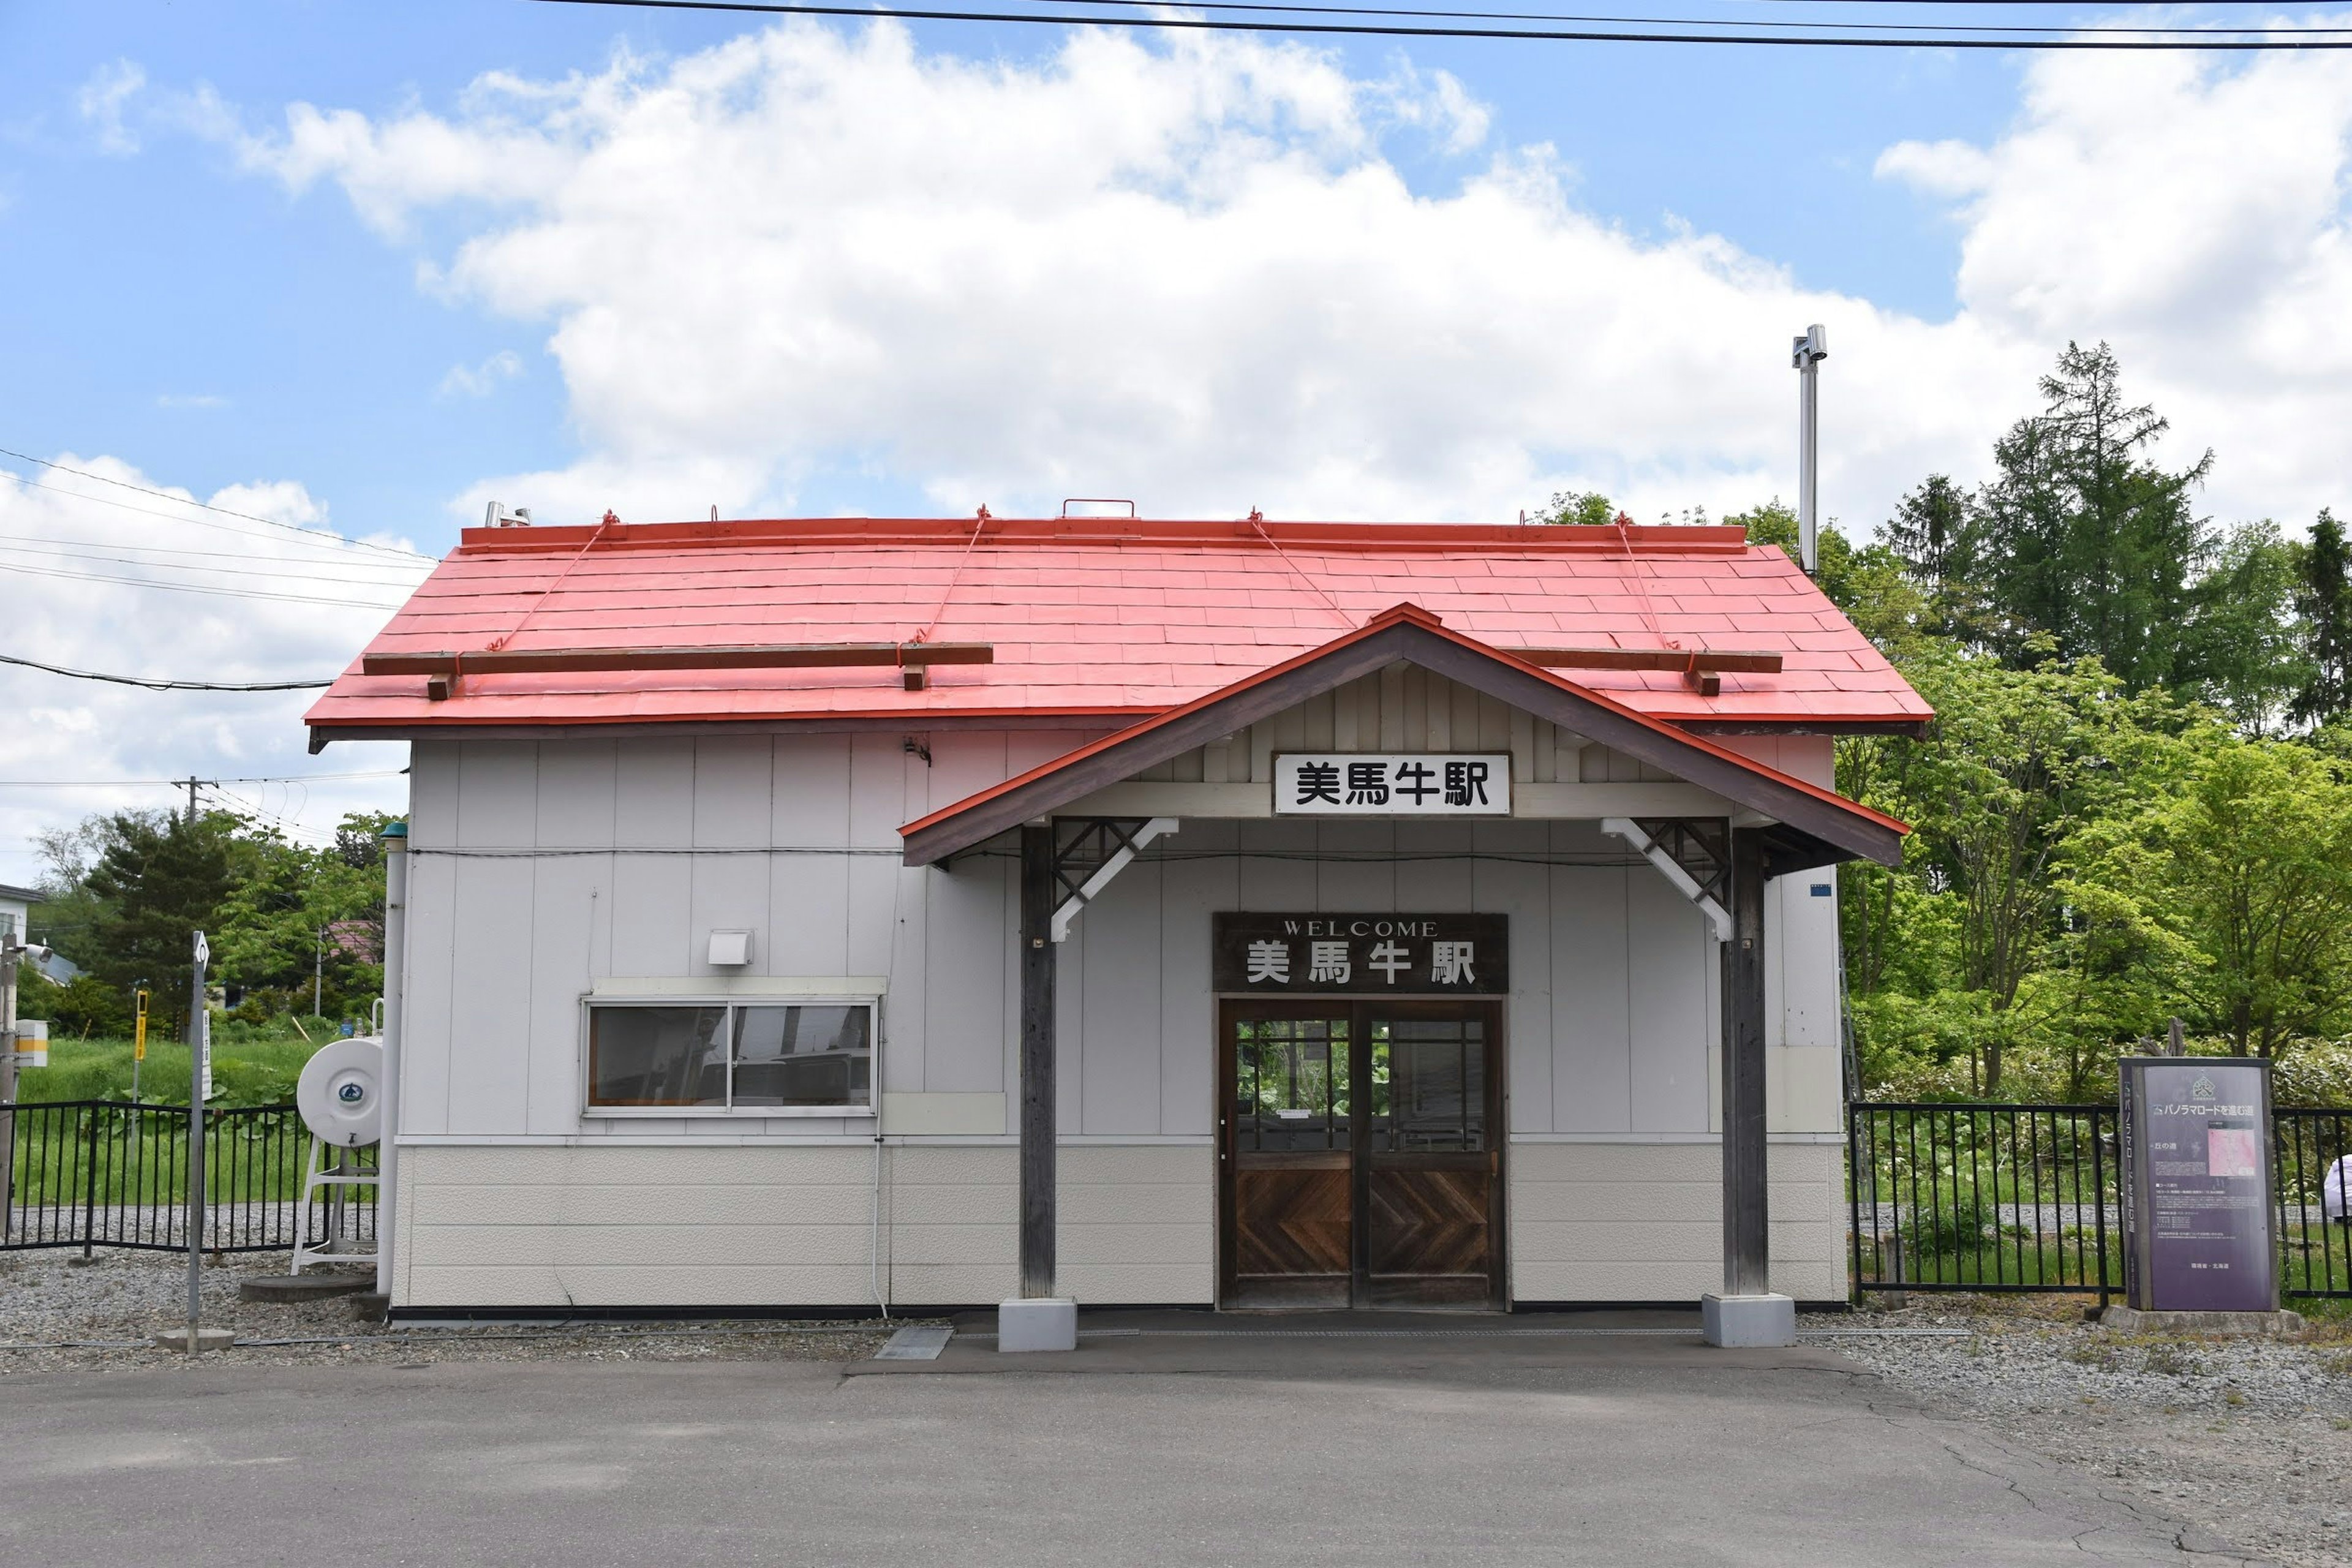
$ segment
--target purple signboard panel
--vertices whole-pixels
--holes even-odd
[[[2270,1094],[2268,1061],[2201,1058],[2126,1058],[2121,1064],[2123,1129],[2126,1166],[2127,1300],[2142,1310],[2267,1311],[2277,1309],[2276,1253],[2269,1147]]]

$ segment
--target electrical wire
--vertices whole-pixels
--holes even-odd
[[[377,544],[367,541],[352,539],[328,530],[311,528],[176,496],[170,492],[79,469],[1,447],[0,455],[36,464],[47,468],[166,500],[177,504],[330,541],[339,546],[369,550],[428,561],[436,559],[405,548]]]
[[[231,692],[269,692],[325,688],[332,684],[331,679],[247,683],[222,683],[132,677],[74,669],[13,656],[0,655],[0,664],[29,668],[61,677],[137,687],[153,690],[189,690]]]
[[[1185,11],[1328,15],[1617,25],[1721,26],[1759,29],[1823,31],[1859,26],[1875,32],[1957,33],[2168,36],[2317,36],[2352,34],[2350,27],[2284,27],[2258,25],[2243,26],[2131,26],[2099,25],[2059,26],[1990,24],[1787,21],[1645,16],[1591,15],[1302,4],[1248,4],[1244,0],[1066,0],[1069,3],[1091,7],[1166,5]]]
[[[1963,37],[1946,32],[1904,37],[1855,34],[1789,36],[1750,34],[1441,26],[1361,23],[1223,20],[1193,16],[1110,16],[1038,13],[951,10],[890,5],[866,6],[803,3],[762,3],[759,0],[535,0],[544,4],[695,12],[1124,28],[1171,31],[1391,37],[1434,37],[1520,41],[1636,43],[1796,47],[2001,49],[2020,51],[2205,51],[2235,52],[2331,51],[2352,49],[2352,38],[2305,39],[2291,32],[2260,37],[2148,38]]]
[[[159,590],[247,599],[338,605],[393,612],[400,607],[398,604],[339,598],[330,595],[235,589],[222,586],[162,583],[148,579],[68,571],[61,568],[33,566],[0,561],[0,569],[31,575],[110,584]]]
[[[270,538],[281,543],[324,551],[335,549],[338,545],[316,542],[306,538],[289,540],[205,518],[164,511],[103,496],[66,489],[0,471],[0,476],[10,479],[24,489],[38,490],[62,498],[186,525],[211,529],[240,538]],[[334,535],[327,535],[345,548],[356,543]],[[320,559],[350,560],[348,555],[320,557]],[[420,560],[431,561],[432,557],[419,556]]]
[[[69,780],[0,780],[0,788],[149,786],[185,787],[186,779],[146,778]],[[314,783],[319,781],[368,779],[402,776],[405,768],[292,775],[255,775],[198,782],[215,784]]]
[[[398,589],[415,586],[415,580],[404,583],[354,578],[340,572],[318,573],[281,570],[248,557],[242,566],[210,566],[189,563],[144,560],[130,556],[93,553],[67,547],[31,546],[16,548],[10,553],[16,556],[37,556],[67,563],[103,563],[153,569],[157,571],[234,575],[241,578],[266,577],[292,581],[333,583],[354,588],[381,587]],[[217,558],[226,560],[239,559],[222,552]],[[325,564],[305,561],[301,564]]]
[[[248,552],[159,546],[110,538],[62,538],[52,535],[0,534],[0,542],[34,547],[17,553],[71,554],[89,559],[113,559],[92,552],[128,551],[138,556],[162,556],[239,562],[257,570],[257,558]],[[397,574],[397,584],[415,582],[420,567],[407,563],[380,563],[299,555],[270,558],[293,566],[335,565],[341,573],[378,573]],[[335,579],[364,584],[364,579],[347,576]],[[170,564],[166,563],[133,561],[132,564]]]

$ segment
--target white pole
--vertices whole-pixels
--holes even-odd
[[[383,960],[383,988],[382,1118],[377,1163],[376,1292],[389,1300],[393,1289],[396,1195],[396,1132],[399,1126],[402,1047],[404,1023],[405,913],[408,878],[406,822],[388,824],[383,835],[386,879]]]
[[[1799,509],[1801,566],[1810,575],[1818,570],[1818,364],[1828,354],[1824,326],[1815,323],[1792,342],[1792,364],[1800,373],[1800,420]]]
[[[0,917],[0,1106],[13,1105],[18,1091],[16,1026],[18,967],[22,960],[21,933],[16,928],[13,917]],[[0,1116],[0,1240],[5,1240],[11,1231],[14,1200],[12,1186],[16,1114],[12,1110]]]
[[[201,1283],[201,1253],[204,1229],[205,1166],[204,1142],[208,1017],[205,993],[208,947],[204,932],[194,933],[189,1034],[191,1051],[190,1150],[188,1158],[187,1272],[186,1350],[191,1357],[200,1354]]]

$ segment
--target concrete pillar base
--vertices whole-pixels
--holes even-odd
[[[1796,1343],[1794,1300],[1779,1294],[1728,1296],[1709,1292],[1701,1297],[1703,1335],[1708,1345],[1728,1348],[1784,1347]]]
[[[2105,1326],[2128,1333],[2175,1333],[2216,1336],[2268,1336],[2300,1333],[2308,1326],[2302,1315],[2294,1311],[2171,1310],[2141,1310],[2117,1304],[2106,1307],[2098,1318]]]
[[[1071,1298],[1011,1299],[1000,1303],[997,1349],[1001,1352],[1066,1352],[1076,1349],[1076,1301]]]
[[[224,1328],[203,1327],[197,1330],[196,1348],[199,1352],[227,1350],[234,1344],[236,1337],[234,1330]],[[152,1336],[152,1342],[157,1348],[184,1352],[188,1349],[188,1331],[184,1326],[156,1332]]]

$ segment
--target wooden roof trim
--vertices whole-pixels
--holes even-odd
[[[1580,733],[1822,839],[1849,855],[1895,864],[1906,825],[1747,758],[1456,632],[1417,606],[1405,603],[1327,645],[1093,743],[908,824],[901,829],[908,865],[931,864],[1183,752],[1248,726],[1402,658]]]

